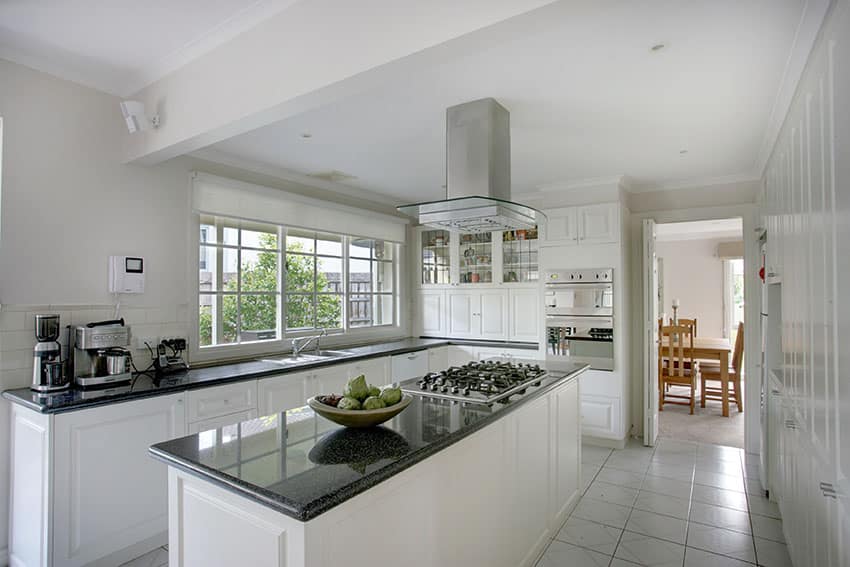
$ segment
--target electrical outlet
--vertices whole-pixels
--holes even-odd
[[[160,341],[160,337],[156,336],[135,336],[136,344],[136,348],[141,349],[147,349],[146,343],[155,351],[157,346]]]

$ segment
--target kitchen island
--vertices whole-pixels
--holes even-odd
[[[215,429],[154,445],[150,454],[169,465],[169,560],[171,566],[256,565],[282,566],[471,565],[506,566],[532,565],[578,499],[580,464],[580,423],[577,379],[587,366],[580,365],[545,377],[540,384],[502,404],[486,405],[453,402],[416,394],[410,406],[383,426],[360,430],[343,428],[317,416],[307,407]]]

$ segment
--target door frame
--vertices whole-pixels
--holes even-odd
[[[653,218],[643,219],[642,228],[642,246],[643,304],[643,351],[645,355],[643,369],[644,396],[644,434],[643,441],[645,446],[654,446],[657,440],[659,428],[658,401],[659,392],[658,379],[658,367],[656,361],[658,356],[657,331],[658,303],[659,297],[658,260],[656,252],[656,224]]]

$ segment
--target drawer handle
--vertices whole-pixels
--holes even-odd
[[[410,355],[406,357],[408,358],[406,359],[410,360],[414,360],[419,357],[417,356],[419,355]]]

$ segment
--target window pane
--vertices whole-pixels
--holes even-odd
[[[224,244],[235,246],[238,245],[238,229],[230,227],[224,227],[223,232],[223,240]]]
[[[222,344],[227,343],[232,343],[236,342],[238,313],[237,306],[237,297],[234,295],[226,295],[222,297],[222,333],[223,337]]]
[[[288,295],[286,298],[286,329],[314,328],[313,295]]]
[[[314,241],[315,233],[293,230],[288,230],[286,238],[286,249],[289,251],[303,252],[310,253],[314,252]]]
[[[378,295],[373,297],[373,312],[372,316],[374,325],[389,325],[394,323],[393,296],[391,295]]]
[[[200,225],[200,234],[199,243],[216,243],[216,230],[214,225],[211,220],[206,219],[202,219]]]
[[[241,246],[246,247],[270,249],[278,249],[278,240],[276,231],[259,231],[242,229],[242,237]]]
[[[386,242],[378,240],[374,242],[373,250],[374,258],[381,260],[393,260],[394,256],[394,247],[393,243]]]
[[[240,298],[242,320],[240,341],[246,341],[269,340],[277,338],[277,324],[278,316],[276,295],[245,295]]]
[[[216,268],[217,248],[212,246],[200,246],[199,251],[199,291],[212,291],[216,289]]]
[[[237,278],[237,271],[238,267],[237,260],[238,256],[236,250],[230,249],[223,249],[223,258],[222,275],[223,281],[220,285],[220,290],[229,291],[237,291],[238,287]]]
[[[316,292],[329,292],[338,293],[342,292],[342,259],[333,258],[317,257],[318,273],[316,287]]]
[[[333,329],[342,327],[342,295],[317,295],[317,327],[324,327]]]
[[[212,331],[213,327],[212,310],[212,305],[215,300],[215,296],[201,294],[199,297],[199,342],[200,346],[208,346],[213,344],[213,338]]]
[[[349,278],[350,286],[349,288],[351,293],[371,292],[371,275],[370,266],[371,262],[368,260],[359,260],[351,259],[349,262]]]
[[[312,292],[314,289],[314,257],[310,256],[295,254],[286,254],[286,289],[290,292]]]
[[[372,285],[372,290],[376,292],[389,292],[393,291],[393,265],[389,262],[373,262]]]
[[[241,273],[242,282],[241,291],[278,291],[278,252],[268,251],[261,252],[249,250],[242,250],[241,258],[242,260],[242,275]]]
[[[327,235],[319,234],[317,235],[316,250],[317,254],[330,255],[340,257],[342,256],[342,237],[335,235]]]
[[[362,327],[371,325],[372,317],[372,296],[369,294],[361,294],[351,294],[349,301],[349,325],[352,327]]]
[[[363,258],[371,258],[373,241],[370,239],[352,239],[349,246],[349,253],[350,257]]]

